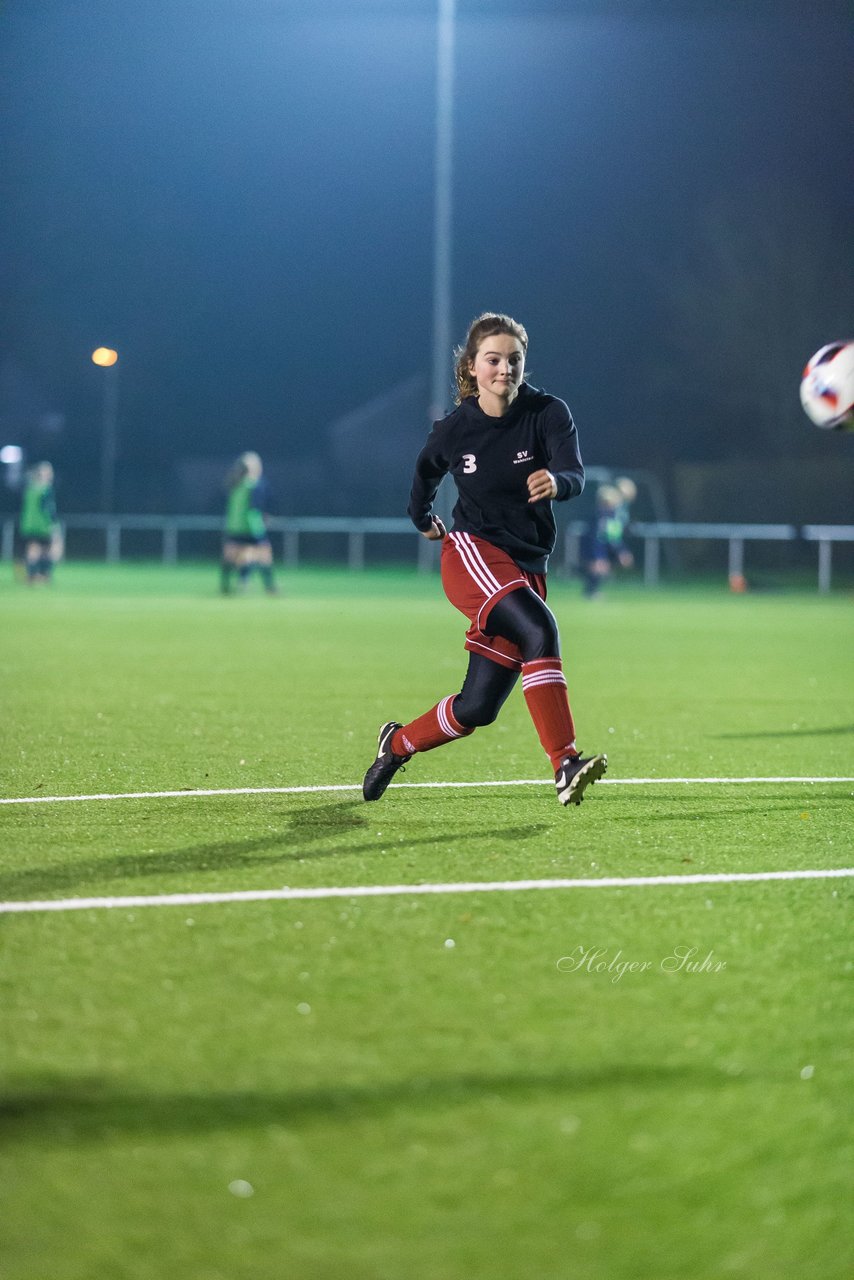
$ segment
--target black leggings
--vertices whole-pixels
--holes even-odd
[[[560,656],[560,642],[557,621],[545,602],[529,586],[513,590],[501,598],[488,614],[482,628],[488,635],[497,635],[513,642],[521,650],[523,661],[528,662],[539,658]]]
[[[471,651],[467,673],[460,692],[454,700],[452,707],[454,718],[467,728],[476,728],[490,724],[495,720],[501,708],[517,681],[519,672],[503,666],[482,655]]]
[[[544,657],[559,657],[560,645],[557,623],[552,612],[535,592],[526,587],[509,592],[489,612],[483,628],[487,634],[501,636],[518,645],[524,662]],[[518,678],[519,672],[503,666],[477,653],[470,653],[468,670],[462,688],[453,703],[453,715],[464,727],[473,728],[493,723]]]

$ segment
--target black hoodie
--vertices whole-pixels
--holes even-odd
[[[523,569],[533,573],[544,573],[555,544],[556,528],[550,500],[545,499],[533,504],[528,503],[527,476],[536,470],[547,469],[555,476],[558,502],[580,495],[584,485],[584,472],[579,450],[577,430],[566,403],[522,382],[517,397],[504,417],[496,418],[484,414],[475,396],[469,397],[441,421],[436,422],[416,462],[408,512],[417,530],[424,532],[430,529],[432,505],[442,477],[450,472],[458,489],[458,500],[453,511],[453,530],[473,534],[504,550]]]

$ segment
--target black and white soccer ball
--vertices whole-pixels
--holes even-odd
[[[847,340],[834,342],[824,346],[811,357],[803,371],[800,387],[800,399],[805,412],[814,425],[824,429],[841,431],[854,429],[854,341]]]

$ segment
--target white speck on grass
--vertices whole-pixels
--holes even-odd
[[[815,1070],[814,1065],[805,1065],[800,1072],[800,1078],[803,1080],[808,1080],[813,1078]]]
[[[447,938],[444,943],[444,947],[447,949],[453,949],[455,946],[455,940],[451,938]]]
[[[296,1007],[298,1013],[304,1016],[312,1013],[311,1005],[305,1002],[300,1002]]]
[[[229,1183],[228,1189],[231,1194],[239,1198],[248,1198],[254,1195],[254,1187],[248,1181],[241,1179],[236,1179]]]

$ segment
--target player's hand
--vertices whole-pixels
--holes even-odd
[[[551,499],[557,496],[557,483],[553,474],[544,468],[530,474],[527,478],[527,485],[529,493],[529,503],[534,503],[546,499]]]
[[[429,540],[442,540],[446,535],[447,531],[445,525],[439,518],[434,516],[432,519],[432,525],[430,530],[422,531],[422,536]]]

